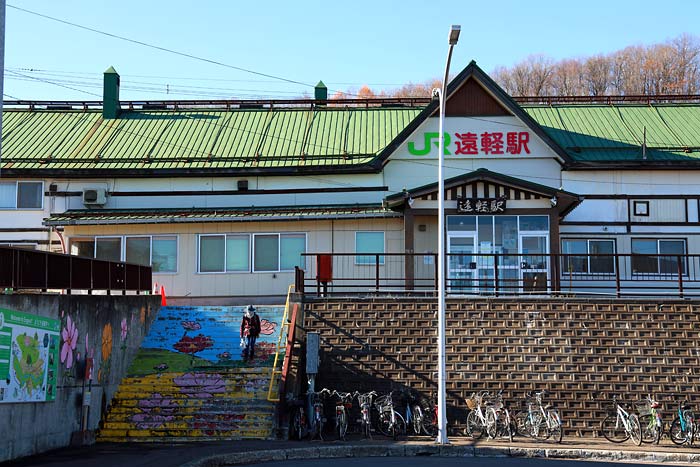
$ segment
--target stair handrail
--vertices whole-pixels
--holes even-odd
[[[283,345],[282,343],[285,336],[285,328],[287,328],[287,337],[289,334],[289,315],[290,299],[294,283],[288,286],[288,291],[281,324],[273,363],[268,391],[267,400],[271,402],[280,402],[279,390],[276,395],[273,392],[276,374],[282,374],[282,370],[277,370],[278,363],[279,361],[280,351],[287,348],[287,342]]]

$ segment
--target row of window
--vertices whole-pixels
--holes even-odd
[[[266,233],[262,234],[203,234],[198,236],[197,259],[197,273],[250,272],[273,272],[294,270],[295,265],[304,268],[304,259],[302,255],[307,250],[306,233]],[[155,273],[177,273],[178,238],[174,235],[154,235],[152,236],[129,236],[75,237],[71,239],[70,254],[110,261],[123,261],[145,265],[151,265]],[[384,253],[384,232],[356,232],[355,243],[357,253]],[[374,256],[357,256],[356,264],[373,264],[376,260]],[[385,258],[381,257],[379,261],[383,264]]]
[[[562,254],[573,255],[562,258],[562,273],[582,273],[615,274],[615,260],[613,256],[588,256],[592,255],[611,255],[615,253],[615,242],[611,239],[597,239],[593,240],[585,239],[562,239]],[[631,243],[631,254],[636,255],[656,255],[654,256],[631,256],[631,272],[639,274],[647,273],[652,274],[672,274],[678,272],[678,255],[685,255],[687,250],[685,239],[652,239],[632,238]],[[680,265],[685,273],[685,261]]]
[[[11,182],[0,182],[0,209],[43,209],[43,182],[31,181],[13,181]]]

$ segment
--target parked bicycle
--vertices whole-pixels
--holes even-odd
[[[356,391],[354,394],[357,399],[360,408],[361,418],[360,420],[362,433],[365,438],[372,439],[371,432],[372,431],[371,416],[372,398],[378,394],[374,391],[362,393]]]
[[[552,406],[543,404],[543,397],[547,394],[545,390],[533,393],[528,393],[526,400],[527,410],[519,412],[514,418],[516,427],[518,434],[536,439],[552,439],[559,444],[563,437],[563,430],[561,418],[557,410],[552,408]]]
[[[693,411],[687,400],[686,400],[678,404],[676,415],[669,428],[669,435],[673,443],[680,445],[687,444],[692,445],[696,437],[698,437],[697,431],[698,427]]]
[[[485,432],[489,438],[493,438],[507,436],[511,442],[513,439],[513,428],[509,411],[504,404],[501,391],[493,397],[486,391],[474,394],[467,400],[467,405],[470,410],[466,422],[465,435],[477,439],[481,438]]]
[[[290,431],[289,438],[301,440],[306,436],[308,431],[306,412],[305,408],[306,404],[304,400],[294,398],[290,393],[287,397],[287,404],[289,408],[290,418],[289,416],[290,426]]]
[[[613,404],[607,409],[607,415],[601,423],[601,430],[605,438],[614,443],[620,443],[630,439],[638,446],[642,444],[642,437],[640,424],[637,415],[626,410],[619,404],[616,395],[613,399]]]
[[[308,392],[309,402],[312,407],[312,415],[309,421],[310,422],[309,431],[311,441],[317,437],[323,442],[323,427],[325,420],[323,406],[323,398],[332,392],[328,389],[323,388],[320,392]]]
[[[375,406],[379,414],[377,428],[383,435],[391,437],[395,439],[406,432],[406,423],[404,419],[394,408],[393,395],[393,391],[387,395],[379,397],[375,400]]]
[[[406,423],[416,435],[424,434],[432,437],[437,435],[438,428],[437,423],[437,405],[433,399],[421,399],[413,394],[409,394],[406,406],[406,414],[405,419]]]
[[[336,397],[337,401],[335,405],[335,422],[336,431],[340,440],[345,440],[345,436],[348,428],[348,412],[352,405],[353,394],[341,392],[334,390],[331,394]]]
[[[653,443],[658,444],[660,440],[663,429],[663,423],[660,415],[657,409],[660,407],[660,403],[658,402],[649,394],[646,398],[636,404],[641,431],[642,443]]]

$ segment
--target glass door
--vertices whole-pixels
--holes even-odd
[[[549,236],[546,234],[521,234],[519,238],[521,257],[520,270],[522,289],[523,292],[535,292],[539,291],[546,292],[548,288],[549,270],[549,259],[547,255],[549,242]]]
[[[449,235],[447,244],[448,258],[448,268],[446,280],[446,288],[449,293],[474,293],[475,289],[475,281],[477,278],[477,271],[476,258],[472,255],[475,251],[476,241],[476,235],[466,235],[462,233],[458,235]]]

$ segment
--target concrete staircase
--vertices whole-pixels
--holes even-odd
[[[274,349],[279,333],[284,306],[258,308],[264,330],[258,341],[255,360],[243,363],[240,356],[239,328],[244,307],[164,307],[153,325],[126,377],[121,383],[98,435],[98,440],[111,442],[140,441],[149,442],[235,439],[266,439],[274,437],[275,429],[274,422],[275,404],[267,400]]]

